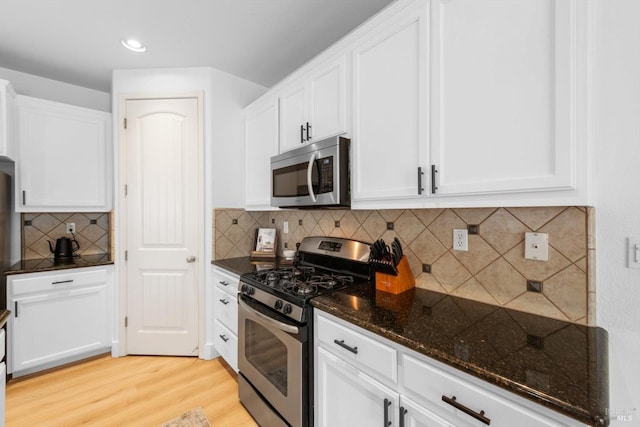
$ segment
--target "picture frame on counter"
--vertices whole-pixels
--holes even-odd
[[[277,245],[277,232],[275,228],[257,228],[255,232],[254,243],[254,250],[251,251],[250,258],[258,258],[262,259],[267,258],[271,259],[276,257]]]

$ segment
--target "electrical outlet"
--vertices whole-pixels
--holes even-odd
[[[283,233],[288,235],[289,231],[288,221],[284,221],[283,224]]]
[[[539,261],[548,261],[549,253],[548,249],[549,241],[549,237],[547,233],[535,233],[527,232],[525,235],[525,259]]]
[[[66,227],[67,231],[68,234],[77,232],[76,231],[76,227],[75,223],[66,223]]]
[[[468,251],[468,229],[453,229],[453,250],[460,251]]]

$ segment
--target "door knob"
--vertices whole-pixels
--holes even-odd
[[[186,262],[188,263],[192,263],[196,261],[196,257],[192,255],[193,256],[189,256],[186,258]]]

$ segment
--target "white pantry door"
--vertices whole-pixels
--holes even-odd
[[[126,176],[127,194],[126,199],[127,252],[127,353],[132,354],[161,355],[198,355],[198,279],[197,274],[199,188],[198,102],[196,98],[172,99],[126,100]]]

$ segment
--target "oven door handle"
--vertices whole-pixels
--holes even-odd
[[[314,203],[317,201],[316,197],[313,191],[312,178],[312,176],[313,166],[318,154],[319,153],[315,152],[311,155],[311,157],[308,164],[307,173],[307,185],[309,193],[309,195],[311,199]]]
[[[254,316],[265,322],[270,325],[275,327],[280,330],[288,333],[299,334],[299,328],[295,326],[286,324],[278,321],[270,317],[255,310],[249,306],[239,297],[238,303],[242,308]]]

